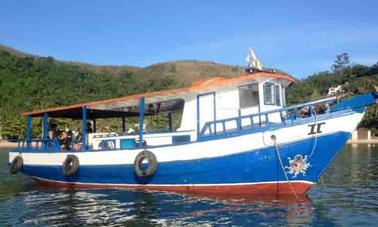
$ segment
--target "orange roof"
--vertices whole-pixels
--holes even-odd
[[[261,72],[257,72],[257,73],[241,75],[241,76],[229,78],[221,77],[214,77],[210,79],[197,81],[193,82],[192,86],[188,87],[172,89],[165,90],[154,92],[145,93],[132,95],[124,97],[110,99],[83,103],[67,106],[51,108],[22,113],[25,116],[29,115],[32,116],[39,116],[44,113],[56,112],[73,110],[81,108],[85,106],[90,109],[92,108],[94,109],[102,107],[111,104],[124,103],[132,101],[138,102],[141,97],[145,97],[146,99],[154,97],[170,97],[175,98],[178,94],[193,93],[199,91],[221,86],[238,83],[251,80],[258,78],[274,78],[278,79],[287,80],[291,82],[296,82],[296,79],[289,75],[280,73]]]

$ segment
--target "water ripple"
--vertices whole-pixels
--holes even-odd
[[[192,226],[277,226],[281,225],[300,226],[312,225],[316,226],[363,225],[375,225],[378,218],[378,147],[359,146],[359,148],[348,147],[337,158],[317,185],[309,192],[309,196],[296,201],[289,201],[255,198],[233,198],[184,195],[171,193],[123,190],[65,190],[41,187],[21,175],[11,176],[7,170],[7,152],[0,152],[0,184],[0,226],[90,226],[94,225],[119,226]]]

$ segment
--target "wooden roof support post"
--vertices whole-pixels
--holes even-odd
[[[168,113],[168,123],[169,131],[171,132],[173,130],[172,117],[172,113]]]
[[[139,144],[138,144],[141,148],[143,145],[143,129],[144,123],[145,107],[145,97],[141,97],[139,101],[139,108],[140,112],[139,119]]]
[[[48,126],[49,128],[48,121],[48,113],[44,113],[43,124],[43,140],[46,140],[48,137]]]
[[[123,115],[122,120],[122,132],[124,133],[126,130],[126,125],[125,118]]]
[[[30,148],[31,146],[31,132],[32,122],[31,117],[29,114],[27,117],[27,123],[26,134],[26,138],[27,148]]]
[[[88,107],[84,106],[82,108],[82,150],[86,151],[87,149],[88,138],[87,137],[87,108]]]
[[[48,120],[48,113],[45,112],[44,114],[43,123],[43,141],[45,141],[43,144],[44,144],[44,148],[46,151],[48,144],[46,141],[46,140],[48,139],[48,128],[49,127]]]
[[[93,118],[93,133],[96,133],[97,131],[97,127],[96,118]]]

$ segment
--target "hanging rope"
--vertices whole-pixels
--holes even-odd
[[[308,156],[308,157],[307,161],[308,160],[311,158],[315,151],[317,144],[318,136],[317,138],[316,134],[313,135],[314,140],[313,147],[311,151]],[[312,112],[315,118],[314,124],[317,125],[317,114],[314,108],[313,107]]]
[[[281,168],[285,176],[286,180],[287,180],[292,191],[296,199],[298,198],[298,197],[293,187],[292,186],[291,182],[288,177],[284,167],[283,164],[280,153],[278,149],[278,145],[276,141],[276,136],[274,135],[272,135],[271,138],[274,144],[275,148],[276,154],[279,160]]]

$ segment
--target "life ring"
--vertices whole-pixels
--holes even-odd
[[[67,156],[62,165],[63,174],[66,176],[72,176],[76,175],[79,170],[79,167],[80,165],[78,157],[74,155],[67,155]]]
[[[10,164],[9,168],[9,172],[12,174],[15,174],[19,172],[23,166],[23,158],[19,155],[15,157]]]
[[[137,155],[134,162],[134,171],[137,176],[142,177],[149,177],[154,175],[157,169],[158,164],[156,156],[151,152],[147,150],[144,150]],[[144,169],[142,166],[144,160],[146,160],[148,164],[148,167]]]

